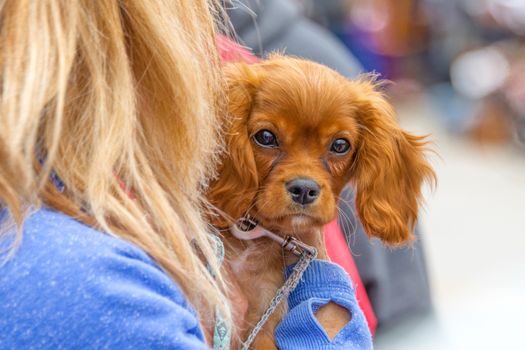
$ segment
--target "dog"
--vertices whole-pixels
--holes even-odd
[[[278,234],[289,234],[316,247],[319,252],[319,258],[328,259],[322,234],[322,227],[336,217],[338,197],[345,185],[352,183],[356,191],[356,209],[367,234],[391,245],[400,245],[413,239],[412,229],[417,220],[423,183],[434,179],[433,170],[425,158],[427,143],[425,137],[410,135],[398,126],[393,108],[381,91],[381,85],[374,76],[367,75],[355,80],[349,80],[323,65],[306,60],[273,54],[266,60],[256,64],[234,63],[224,67],[228,88],[228,117],[224,122],[226,149],[219,167],[217,179],[211,183],[208,195],[210,202],[225,215],[215,215],[211,220],[215,227],[227,231],[233,221],[250,214],[264,227]],[[243,331],[249,330],[258,320],[277,290],[283,283],[283,254],[276,243],[266,238],[243,242],[225,233],[226,261],[242,291],[248,300],[248,311]],[[254,343],[254,349],[274,349],[273,331],[287,309],[285,305],[272,316]]]

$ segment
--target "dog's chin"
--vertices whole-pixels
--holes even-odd
[[[297,235],[303,232],[307,232],[315,228],[323,226],[324,223],[319,219],[309,215],[303,214],[292,214],[290,215],[283,216],[276,218],[261,218],[260,223],[265,227],[271,230],[273,230],[279,233],[284,233]]]
[[[292,232],[300,232],[311,229],[314,226],[318,226],[319,224],[318,220],[317,220],[312,217],[306,215],[300,214],[295,214],[297,215],[292,215],[285,217],[284,221],[286,225],[292,229]]]

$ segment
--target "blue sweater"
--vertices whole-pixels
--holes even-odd
[[[22,243],[13,257],[0,267],[0,349],[208,349],[195,312],[178,287],[144,251],[124,240],[95,230],[63,214],[42,208],[30,216],[25,223]],[[358,307],[350,280],[342,268],[327,262],[315,261],[308,269],[299,285],[289,298],[290,311],[277,328],[275,335],[279,349],[372,349],[371,337],[362,313]],[[315,310],[332,299],[352,312],[352,319],[331,342],[313,315]],[[12,232],[0,239],[0,249],[4,249],[12,238]],[[5,222],[6,210],[0,213],[0,222]]]

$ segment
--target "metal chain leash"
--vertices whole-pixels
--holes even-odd
[[[268,307],[252,330],[242,346],[242,350],[249,350],[252,343],[264,325],[282,301],[295,289],[304,273],[310,264],[317,256],[317,252],[315,248],[307,246],[309,249],[302,249],[299,260],[294,267],[292,273],[285,282],[281,288],[280,287],[271,301]],[[306,248],[302,243],[299,248]]]

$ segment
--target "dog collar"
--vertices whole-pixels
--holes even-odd
[[[313,255],[317,253],[316,249],[289,235],[283,237],[272,232],[259,225],[255,219],[249,217],[245,217],[238,220],[235,224],[230,227],[230,232],[237,238],[241,240],[251,240],[263,237],[267,237],[280,244],[282,248],[291,252],[297,256],[301,256],[305,252],[308,254]]]

